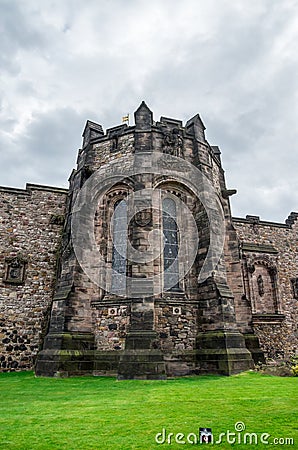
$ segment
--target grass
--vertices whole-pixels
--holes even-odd
[[[244,432],[257,433],[259,441],[262,433],[270,434],[269,443],[274,438],[294,438],[295,445],[274,446],[277,448],[298,448],[298,424],[297,378],[281,378],[250,372],[230,377],[208,376],[173,379],[165,381],[117,381],[113,378],[87,377],[59,379],[35,378],[32,372],[0,373],[0,448],[7,450],[13,449],[28,450],[36,449],[65,450],[115,450],[119,449],[194,448],[190,443],[178,444],[171,437],[171,445],[166,442],[162,445],[155,442],[155,436],[165,428],[167,433],[184,433],[186,437],[190,433],[198,433],[198,427],[211,427],[216,441],[221,432],[235,432],[234,425],[240,421],[245,423],[246,431],[236,434],[242,443],[230,445],[224,436],[221,444],[210,444],[208,448],[228,449],[233,448],[269,448],[266,444],[250,445],[243,445]],[[193,442],[194,437],[188,437]]]

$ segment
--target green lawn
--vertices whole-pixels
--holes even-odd
[[[59,379],[35,378],[31,372],[0,374],[0,448],[5,450],[14,449],[29,450],[34,449],[89,450],[146,449],[168,448],[166,449],[195,448],[187,439],[194,442],[199,427],[211,427],[216,441],[221,432],[235,432],[235,422],[244,422],[246,430],[236,433],[235,437],[241,443],[228,444],[226,435],[222,439],[222,444],[210,444],[208,448],[228,449],[233,448],[239,449],[282,448],[298,448],[298,401],[297,388],[298,378],[280,378],[251,372],[229,377],[207,376],[173,379],[165,381],[117,381],[113,378],[87,377]],[[269,444],[276,438],[294,438],[295,445],[267,445],[260,443],[262,433],[271,434],[267,439]],[[260,444],[256,445],[243,444],[245,432],[255,433]],[[160,444],[155,443],[155,435],[166,429],[166,443]],[[176,433],[184,433],[176,438],[186,444],[175,443]],[[170,438],[171,444],[167,442],[169,433],[174,433]],[[229,437],[231,443],[234,436]],[[164,437],[159,435],[160,441]]]

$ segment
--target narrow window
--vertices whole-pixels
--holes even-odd
[[[114,204],[113,225],[113,229],[112,267],[112,280],[111,284],[112,292],[120,295],[124,295],[126,290],[126,269],[127,247],[127,204],[125,200],[120,200]]]
[[[179,275],[178,252],[178,231],[177,222],[176,203],[170,198],[164,198],[162,202],[162,214],[163,234],[164,246],[163,253],[164,275],[164,291],[179,291]]]

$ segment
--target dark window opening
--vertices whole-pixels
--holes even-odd
[[[162,214],[163,236],[164,246],[163,251],[164,285],[164,291],[180,291],[179,282],[179,272],[178,249],[179,251],[178,242],[178,231],[177,222],[176,203],[170,198],[164,198],[162,202]]]
[[[111,286],[113,293],[124,295],[126,290],[126,272],[127,250],[127,204],[125,200],[121,200],[114,204],[113,225],[113,233],[112,240],[113,238],[112,257],[112,277]]]

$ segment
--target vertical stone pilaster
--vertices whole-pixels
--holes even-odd
[[[152,197],[152,175],[145,171],[152,168],[152,135],[151,131],[152,121],[152,113],[143,102],[135,114],[136,126],[135,149],[135,172],[140,174],[135,176],[135,190],[131,204],[133,220],[132,231],[132,239],[133,251],[139,253],[132,267],[132,277],[127,291],[131,296],[131,316],[130,329],[126,338],[125,350],[120,360],[118,371],[118,379],[144,378],[149,379],[164,379],[166,376],[164,359],[161,351],[156,348],[157,334],[154,330],[154,286],[153,282],[154,270],[152,251],[150,247],[149,233],[153,230]],[[128,260],[130,255],[128,252]]]

